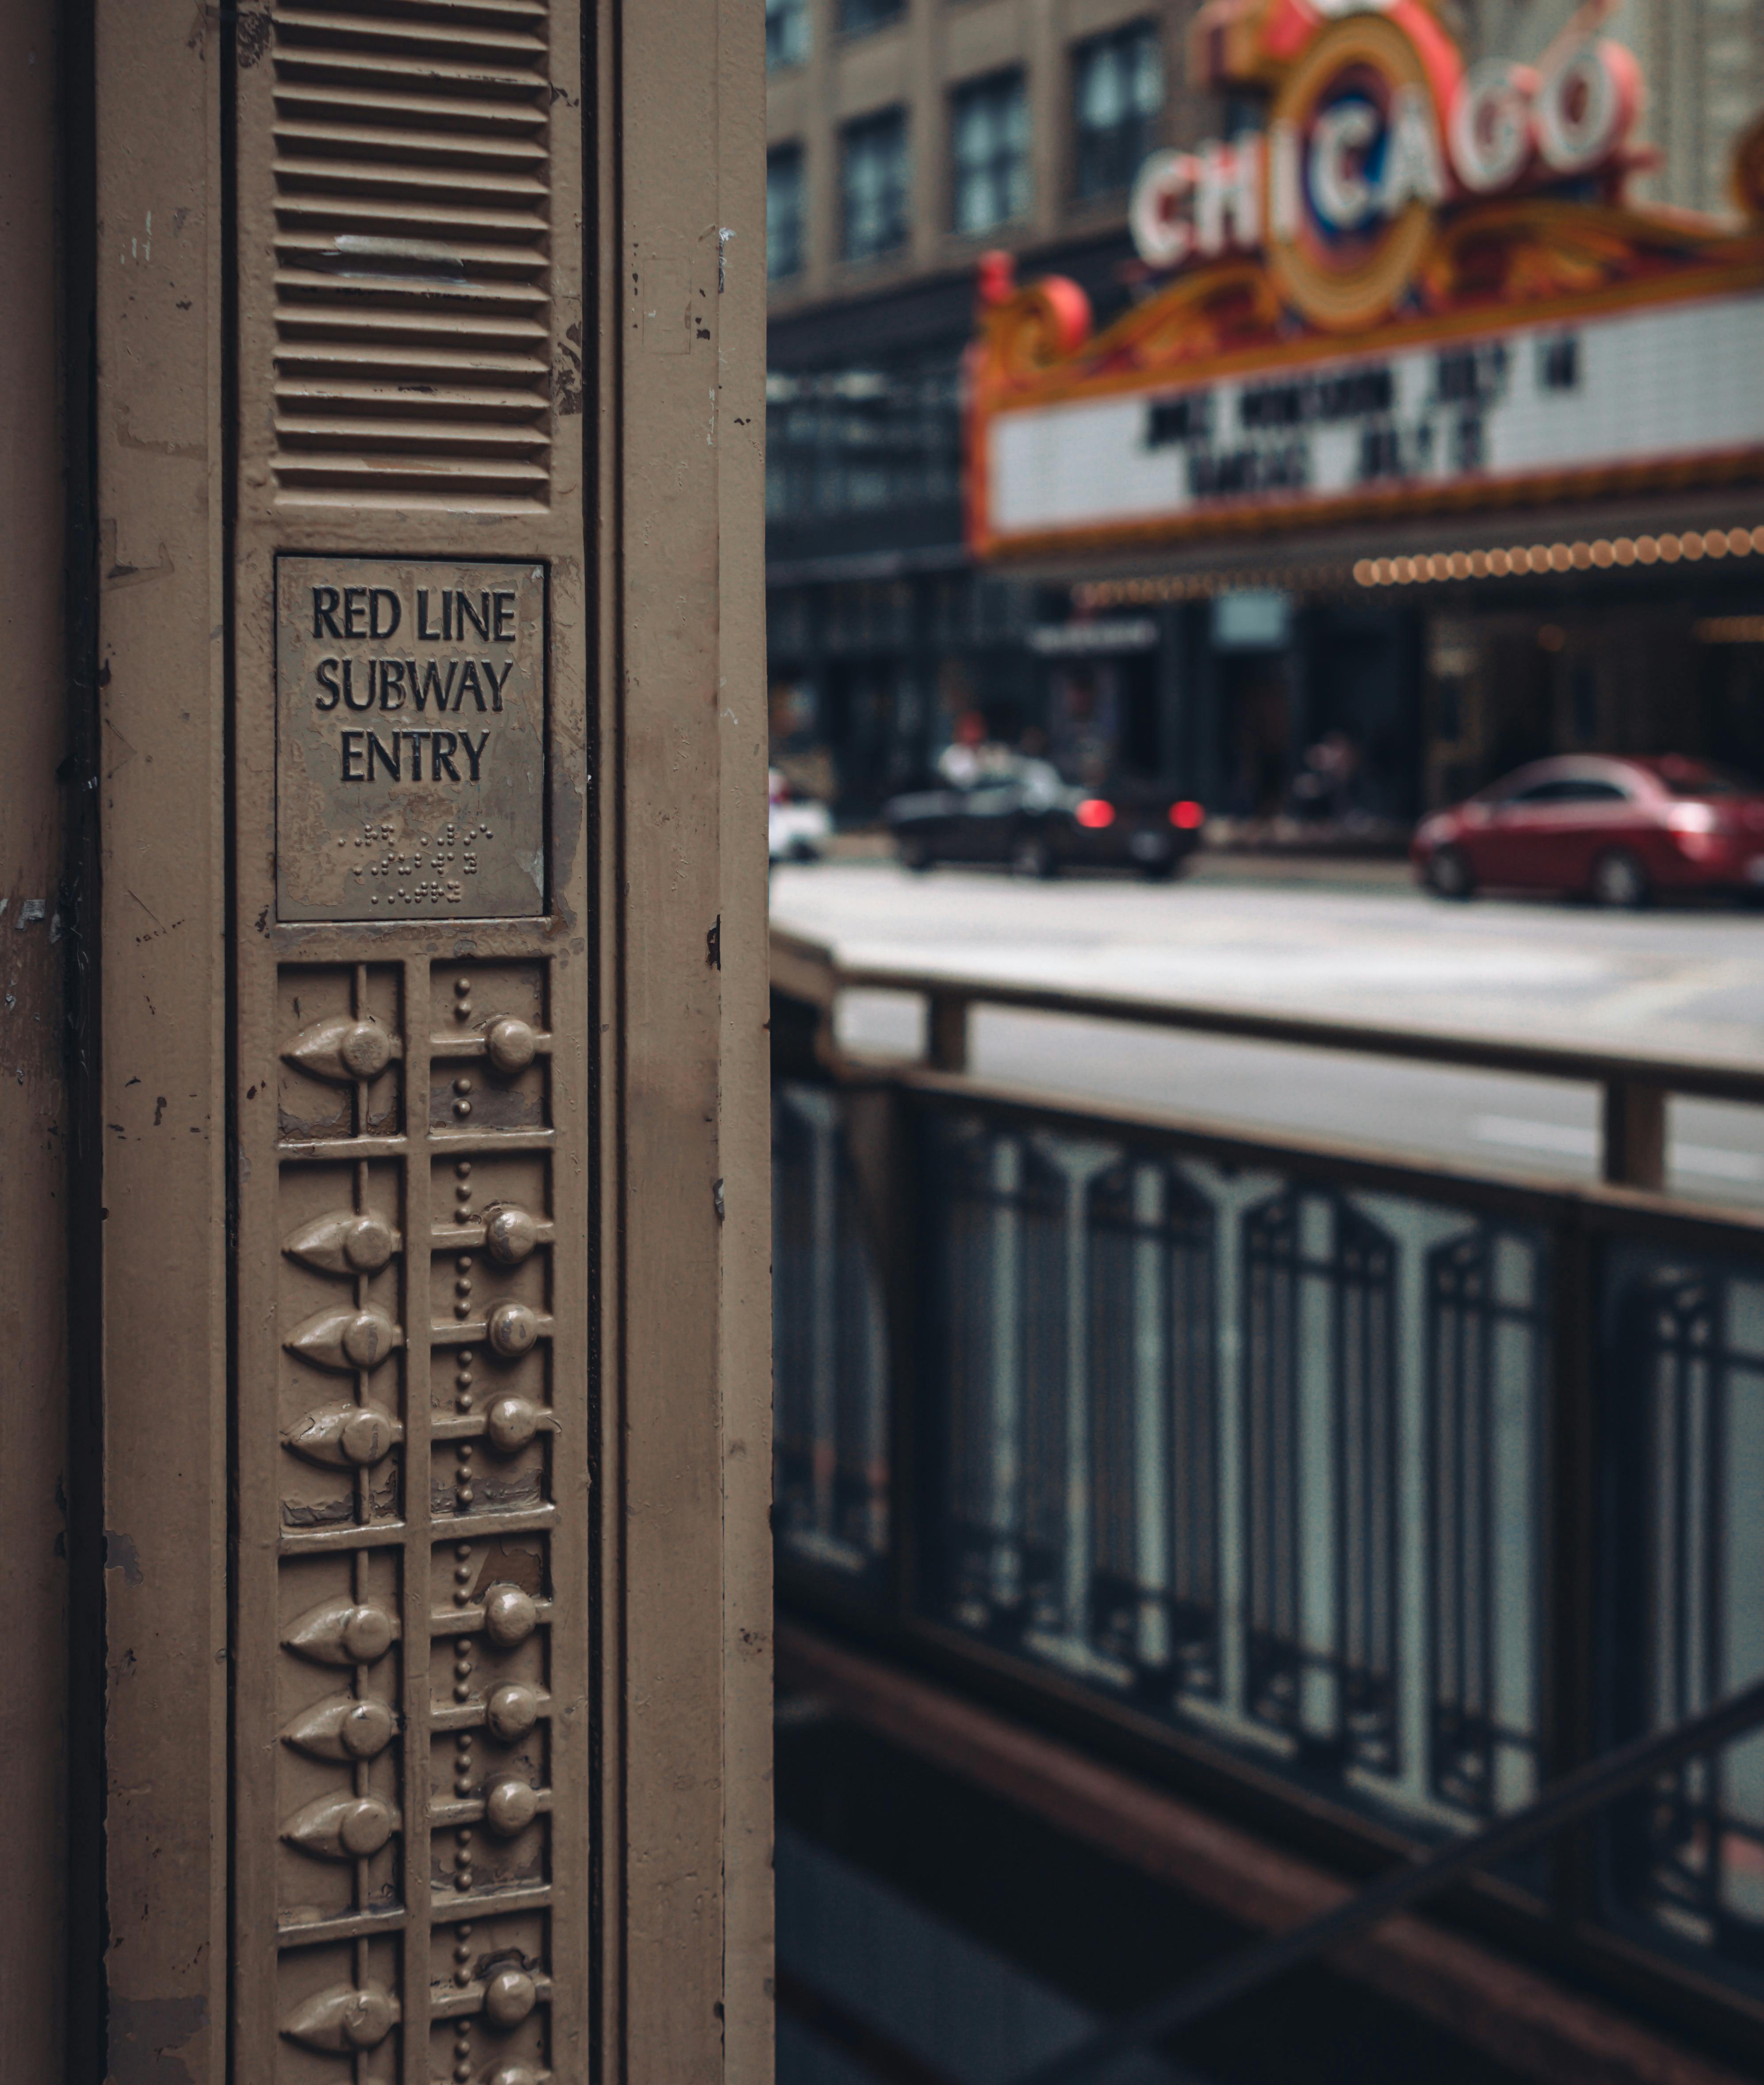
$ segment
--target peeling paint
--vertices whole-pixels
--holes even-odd
[[[193,2072],[177,2053],[207,2028],[206,1999],[201,1994],[185,1998],[137,1999],[112,1991],[108,1996],[108,2057],[110,2085],[193,2085]]]
[[[237,62],[241,70],[249,70],[259,62],[270,45],[272,36],[272,21],[269,9],[241,9],[238,15],[235,37]]]
[[[121,1569],[126,1585],[131,1587],[138,1586],[144,1581],[136,1544],[129,1535],[106,1530],[105,1536],[105,1569]]]

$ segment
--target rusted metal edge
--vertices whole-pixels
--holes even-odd
[[[812,1692],[853,1721],[994,1794],[1017,1803],[1089,1845],[1241,1922],[1272,1933],[1310,1920],[1350,1900],[1354,1886],[1179,1799],[918,1678],[842,1647],[795,1622],[780,1621],[776,1640],[779,1682]],[[1541,2085],[1742,2085],[1741,2074],[1690,2053],[1600,2003],[1417,1917],[1401,1913],[1329,1958],[1336,1971],[1413,2010]]]

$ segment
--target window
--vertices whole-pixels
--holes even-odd
[[[1536,783],[1515,794],[1507,800],[1512,805],[1529,807],[1574,803],[1628,801],[1628,792],[1613,783],[1583,778],[1566,778]]]
[[[1029,202],[1028,123],[1024,75],[1012,70],[958,89],[953,99],[952,134],[953,224],[957,231],[977,233],[1027,215]]]
[[[856,365],[808,371],[773,371],[768,374],[767,512],[770,521],[817,530],[830,522],[937,510],[947,516],[949,541],[958,537],[960,465],[960,341]]]
[[[1074,72],[1075,192],[1081,200],[1126,189],[1153,146],[1164,97],[1163,62],[1156,25],[1143,22],[1090,40],[1075,47]]]
[[[847,260],[862,261],[884,254],[905,243],[907,228],[908,177],[905,110],[896,108],[848,125],[842,136],[843,253]]]
[[[807,0],[765,0],[765,51],[768,71],[804,62],[808,52],[808,23]]]
[[[798,273],[803,265],[804,187],[803,176],[803,156],[800,145],[789,144],[769,153],[766,170],[766,265],[769,281],[783,280]]]
[[[1578,336],[1568,334],[1538,342],[1537,349],[1539,389],[1545,391],[1571,392],[1578,390],[1580,384],[1580,346]]]
[[[902,15],[905,10],[905,0],[840,0],[838,18],[841,32],[848,34],[860,34],[886,25]]]

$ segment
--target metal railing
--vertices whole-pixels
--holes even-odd
[[[1496,1866],[1505,1855],[1528,1847],[1604,1810],[1651,1777],[1735,1737],[1749,1738],[1764,1724],[1764,1680],[1666,1731],[1638,1739],[1578,1769],[1523,1810],[1454,1845],[1448,1845],[1393,1871],[1328,1912],[1235,1953],[1017,2078],[1011,2085],[1088,2085],[1106,2074],[1116,2058],[1196,2023],[1233,2001],[1253,1994],[1295,1967],[1336,1950],[1403,1909],[1427,1902],[1461,1877]]]
[[[1609,1746],[1677,1726],[1764,1672],[1764,1218],[1693,1208],[1656,1191],[1669,1093],[1764,1102],[1764,1075],[1745,1067],[1495,1042],[838,967],[825,950],[779,936],[774,946],[778,1555],[783,1595],[1048,1715],[1368,1857],[1452,1841],[1514,1813]],[[1020,1094],[964,1074],[968,1010],[993,1004],[1593,1081],[1605,1087],[1609,1184],[1541,1187],[1312,1141],[1283,1142],[1136,1108]],[[1752,1737],[1665,1769],[1601,1820],[1505,1866],[1478,1910],[1666,2001],[1764,2023],[1764,1738]],[[839,993],[857,987],[923,992],[934,1063],[881,1064],[842,1055],[832,1026]]]
[[[970,1016],[977,1006],[1148,1026],[1181,1032],[1594,1085],[1601,1092],[1601,1176],[1608,1183],[1658,1191],[1665,1187],[1667,1102],[1673,1096],[1764,1105],[1764,1069],[1749,1059],[1669,1055],[1447,1033],[1429,1029],[1159,1000],[1129,994],[1088,992],[873,966],[837,966],[825,945],[774,929],[772,939],[774,987],[825,1009],[843,992],[869,990],[916,996],[926,1002],[927,1065],[957,1074],[969,1071]]]

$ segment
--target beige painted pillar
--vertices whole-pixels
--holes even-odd
[[[6,132],[5,401],[9,540],[19,754],[0,787],[6,884],[47,907],[0,915],[20,1046],[0,1211],[21,1274],[12,1344],[32,1374],[7,1391],[9,1565],[45,1684],[6,1712],[35,1722],[33,1810],[12,1845],[42,1892],[9,1892],[8,2036],[35,2077],[383,2085],[770,2077],[770,1333],[761,484],[765,306],[761,16],[738,0],[363,0],[346,10],[97,0],[90,53],[72,36],[60,164],[73,380],[66,440],[53,414],[53,50]],[[63,1750],[73,1778],[73,2052],[61,2062],[43,1933],[53,1898]],[[55,1489],[65,1468],[76,1582],[93,1587],[66,1747]],[[77,940],[84,1028],[66,1105],[57,1086],[61,950]],[[70,744],[83,810],[66,834],[48,779]],[[74,645],[63,711],[59,575],[73,545]],[[61,1458],[69,1331],[89,1420]],[[54,507],[63,462],[78,480],[70,532]],[[56,888],[73,865],[68,933],[52,937]]]

